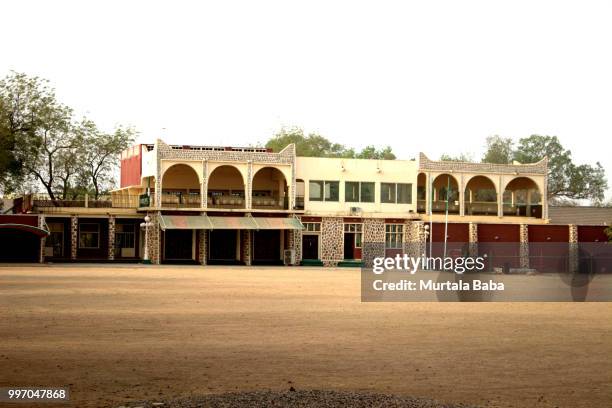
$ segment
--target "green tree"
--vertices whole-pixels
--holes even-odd
[[[573,163],[570,150],[564,148],[556,136],[533,135],[520,139],[517,148],[514,153],[514,159],[522,163],[534,163],[548,156],[548,198],[561,197],[572,199],[590,199],[596,201],[602,201],[607,187],[607,181],[605,175],[605,171],[599,162],[594,165],[583,164],[577,165]]]
[[[282,128],[278,133],[268,140],[265,146],[276,152],[280,151],[288,145],[292,143],[296,145],[296,152],[297,156],[312,157],[356,158],[380,159],[391,160],[396,158],[390,146],[378,150],[373,146],[368,146],[358,153],[352,148],[348,148],[341,144],[335,143],[320,135],[313,133],[306,136],[301,128]]]
[[[611,242],[612,242],[612,220],[611,220],[608,227],[604,230],[606,234],[608,237],[608,241]]]
[[[443,154],[441,155],[439,160],[441,161],[462,162],[472,162],[474,161],[472,155],[469,153],[460,153],[459,155],[455,156],[448,154]]]
[[[503,138],[497,135],[487,137],[486,142],[486,151],[482,159],[483,163],[507,164],[512,161],[513,151],[513,141],[509,138]]]

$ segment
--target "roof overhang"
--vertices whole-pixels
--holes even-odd
[[[30,225],[13,223],[5,223],[0,225],[0,229],[10,229],[23,231],[32,233],[36,235],[41,238],[48,236],[51,233],[45,229]]]
[[[196,216],[176,215],[160,215],[160,226],[162,230],[177,229],[198,229],[207,230],[230,229],[262,230],[293,229],[303,229],[303,226],[297,218],[267,217],[256,217],[248,216],[244,217],[234,216],[226,216],[228,217],[201,215]]]

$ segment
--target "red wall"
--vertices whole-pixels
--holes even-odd
[[[142,145],[137,145],[127,150],[125,155],[122,155],[121,164],[121,173],[120,188],[142,184],[140,179],[142,171],[141,154]]]
[[[489,270],[495,267],[503,267],[518,268],[520,265],[520,225],[494,224],[478,224],[478,248],[479,256],[486,257],[485,264]]]
[[[578,242],[607,242],[608,238],[604,231],[606,227],[604,226],[578,226]]]
[[[567,272],[569,267],[569,227],[566,225],[531,225],[528,228],[529,244],[530,267],[536,269],[541,272]]]
[[[34,226],[38,226],[38,215],[0,215],[0,224],[20,224]]]

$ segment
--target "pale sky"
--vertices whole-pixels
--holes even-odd
[[[1,8],[3,41],[0,51],[0,77],[12,70],[51,79],[60,100],[109,130],[117,123],[134,125],[141,133],[140,142],[152,142],[160,136],[171,144],[247,145],[265,141],[282,126],[296,126],[321,134],[334,141],[358,148],[371,144],[392,146],[399,158],[411,159],[421,151],[436,159],[442,153],[470,152],[479,160],[486,136],[497,134],[518,139],[534,133],[558,136],[577,162],[602,162],[612,183],[612,1],[367,1],[226,1],[206,2],[166,1],[4,1]]]

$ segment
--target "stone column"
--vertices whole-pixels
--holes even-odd
[[[503,191],[497,191],[502,188],[501,187],[502,185],[501,176],[500,174],[498,181],[499,179],[498,187],[496,187],[497,197],[498,213],[498,217],[503,217]]]
[[[320,244],[321,250],[321,259],[325,267],[326,266],[337,266],[338,262],[344,259],[344,243],[343,220],[341,217],[323,217],[321,224],[321,240]]]
[[[207,209],[208,202],[207,195],[208,173],[208,161],[204,159],[203,164],[202,176],[201,191],[200,190],[201,198],[201,208],[203,209]]]
[[[404,237],[403,252],[410,257],[415,258],[422,257],[426,255],[427,234],[425,232],[425,225],[423,221],[412,221],[404,224]]]
[[[241,237],[240,241],[241,249],[241,258],[245,265],[250,266],[252,263],[252,256],[251,252],[252,245],[252,241],[251,239],[252,235],[250,230],[241,230]]]
[[[429,172],[427,172],[426,174],[425,172],[426,178],[426,184],[425,188],[426,198],[426,213],[428,216],[431,212],[432,206],[432,195],[431,176]]]
[[[469,245],[468,249],[469,255],[470,257],[474,258],[478,256],[478,225],[474,223],[470,222],[469,225]]]
[[[44,263],[45,255],[45,254],[46,237],[44,237],[40,239],[40,248],[39,259],[39,263]],[[38,224],[39,228],[44,229],[46,224],[44,214],[39,214],[38,219]]]
[[[78,218],[76,215],[72,215],[71,218],[71,227],[70,231],[71,235],[71,257],[70,255],[71,260],[76,260],[77,258],[78,233]]]
[[[114,215],[110,215],[109,217],[108,224],[108,260],[112,261],[113,260],[115,259],[114,249],[115,243],[115,233],[116,227],[115,222],[116,220]]]
[[[207,255],[208,243],[207,241],[208,237],[207,230],[200,230],[198,231],[199,237],[199,260],[198,260],[201,265],[206,265],[207,263]]]
[[[568,226],[569,230],[569,272],[574,273],[578,272],[579,268],[579,250],[578,229],[577,225],[571,224]]]
[[[460,177],[459,194],[459,215],[461,216],[465,216],[465,192],[464,181],[464,177],[463,172]]]
[[[376,257],[385,257],[385,226],[384,219],[374,219],[370,218],[363,220],[362,255],[362,260],[365,267],[370,267]]]
[[[288,234],[288,244],[289,248],[294,250],[295,254],[296,264],[299,265],[301,261],[302,257],[301,249],[302,245],[302,230],[286,230]]]
[[[248,209],[252,209],[252,184],[253,174],[252,161],[248,159],[247,164],[247,179],[245,182],[245,208]]]
[[[148,229],[148,233],[146,245],[148,245],[149,253],[149,257],[152,264],[161,264],[161,230],[159,224],[159,216],[155,213],[146,213],[151,219],[152,225]]]
[[[520,267],[525,269],[530,267],[529,260],[529,247],[528,228],[528,224],[521,224],[520,227]]]

